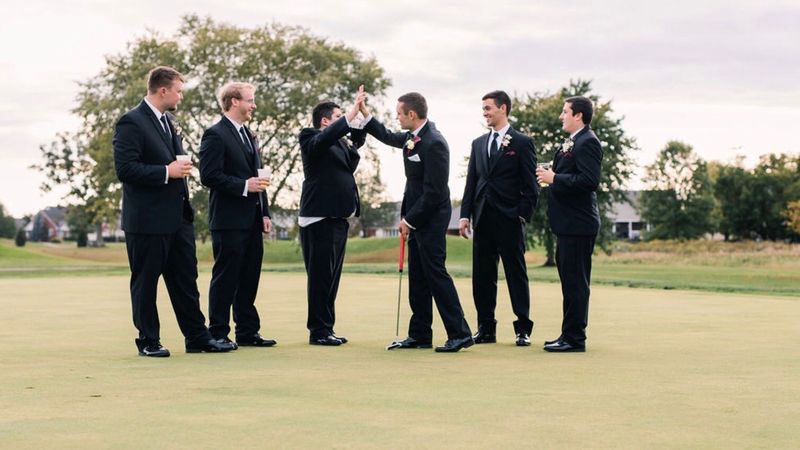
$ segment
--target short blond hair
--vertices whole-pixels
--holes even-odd
[[[255,92],[256,87],[252,84],[243,82],[228,82],[219,89],[217,96],[218,103],[224,112],[227,112],[232,106],[232,99],[242,99],[242,91],[246,89],[251,89]]]

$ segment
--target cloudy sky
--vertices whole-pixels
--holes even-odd
[[[460,163],[472,139],[481,133],[480,96],[496,88],[518,93],[555,91],[573,78],[592,79],[595,92],[613,103],[627,133],[635,137],[641,149],[633,157],[639,166],[649,164],[668,140],[677,139],[689,143],[705,158],[730,162],[737,154],[747,155],[750,165],[764,152],[800,152],[793,128],[800,123],[800,3],[795,0],[669,1],[504,1],[364,0],[170,1],[111,2],[102,0],[31,0],[23,2],[3,2],[0,12],[0,202],[14,215],[28,214],[58,202],[58,196],[40,194],[41,175],[26,168],[39,160],[39,145],[50,142],[56,132],[75,129],[79,123],[70,114],[77,91],[76,83],[95,75],[104,64],[104,55],[124,52],[126,43],[153,30],[168,36],[179,25],[181,15],[193,13],[242,26],[254,26],[272,22],[304,26],[314,33],[359,49],[365,54],[374,55],[392,80],[389,99],[414,89],[428,97],[430,116],[451,143],[451,185],[452,197],[460,197],[463,186]],[[390,194],[398,199],[402,192],[403,174],[385,169]],[[398,154],[386,152],[384,168],[397,163]],[[636,179],[630,187],[642,186]]]

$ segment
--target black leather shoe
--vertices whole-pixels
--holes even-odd
[[[260,334],[256,333],[256,334],[251,336],[245,337],[237,337],[237,344],[240,346],[273,347],[278,343],[275,340],[263,338]]]
[[[492,343],[496,343],[496,335],[493,333],[489,334],[489,333],[479,329],[479,330],[473,337],[474,343],[477,344]]]
[[[186,353],[198,353],[202,352],[215,353],[228,352],[234,349],[235,344],[229,341],[231,343],[223,343],[212,338],[210,339],[201,339],[186,343]]]
[[[516,335],[516,345],[519,346],[530,346],[531,344],[530,338],[528,334],[526,333],[520,333]]]
[[[159,343],[149,345],[139,348],[139,356],[156,357],[169,357],[170,353],[168,349],[165,348]]]
[[[388,350],[397,349],[428,349],[432,348],[432,343],[427,341],[419,341],[411,337],[407,337],[406,339],[399,341],[395,341],[388,345],[386,349]]]
[[[559,338],[555,339],[556,340],[546,341],[545,340],[544,345],[551,345],[556,343],[561,340],[562,340],[562,337],[560,335]]]
[[[334,346],[338,346],[342,344],[342,341],[336,338],[332,335],[327,335],[327,336],[315,338],[310,336],[309,342],[311,345]]]
[[[454,339],[448,339],[443,346],[437,347],[435,349],[436,352],[457,352],[463,348],[467,348],[471,346],[475,343],[472,336],[468,336],[464,338]]]
[[[341,341],[342,344],[346,344],[348,341],[349,340],[345,337],[336,335],[335,333],[332,333],[332,336],[337,339]]]
[[[230,345],[232,346],[232,350],[234,350],[238,349],[238,345],[227,337],[223,337],[223,338],[216,339],[217,343],[226,345]]]
[[[550,352],[585,352],[585,346],[576,346],[569,343],[563,340],[558,341],[544,346],[544,350]]]

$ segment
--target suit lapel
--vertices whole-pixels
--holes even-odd
[[[234,125],[227,117],[223,116],[222,120],[225,124],[229,131],[230,135],[237,143],[245,159],[251,167],[252,170],[254,156],[253,154],[243,141],[241,135],[238,131]],[[250,133],[249,132],[245,126],[246,133]]]
[[[175,151],[170,141],[164,131],[163,127],[161,123],[155,115],[151,108],[143,100],[140,106],[143,110],[144,114],[149,118],[156,132],[161,138],[170,153],[174,157],[175,155]]]

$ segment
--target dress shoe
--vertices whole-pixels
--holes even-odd
[[[561,339],[561,337],[558,338],[554,340],[544,342],[544,345],[551,345],[556,343],[560,341]]]
[[[139,349],[139,356],[156,357],[169,357],[170,353],[168,349],[164,348],[160,343],[153,344],[144,346]]]
[[[530,338],[528,334],[526,333],[518,333],[516,336],[516,345],[519,346],[530,346],[531,344]]]
[[[406,339],[399,341],[395,341],[388,345],[386,350],[399,349],[428,349],[432,348],[432,343],[428,341],[419,341],[411,337],[407,337]]]
[[[277,344],[275,340],[263,338],[260,334],[256,333],[255,335],[244,337],[237,337],[237,344],[240,346],[271,347]]]
[[[316,337],[310,337],[308,342],[312,345],[333,346],[338,346],[342,344],[342,341],[336,338],[332,335],[328,335],[321,337],[314,338]]]
[[[489,333],[480,329],[479,329],[477,333],[473,336],[474,343],[477,344],[492,343],[496,343],[496,335],[493,333]]]
[[[345,337],[336,335],[335,333],[332,333],[332,336],[337,339],[341,341],[342,344],[346,344],[348,341],[349,340]]]
[[[223,337],[223,338],[216,339],[217,343],[226,345],[230,345],[232,346],[232,350],[234,350],[238,349],[238,345],[227,337]]]
[[[234,349],[234,343],[229,341],[229,343],[220,342],[212,338],[207,339],[201,339],[192,341],[186,343],[186,353],[198,353],[202,352],[215,353],[228,352]]]
[[[547,343],[544,347],[544,350],[550,352],[585,352],[585,346],[579,346],[573,345],[563,340],[559,340],[548,345]]]
[[[437,347],[435,349],[436,352],[457,352],[463,348],[467,348],[471,346],[475,343],[472,336],[468,336],[464,338],[452,339],[448,339],[443,346]]]

